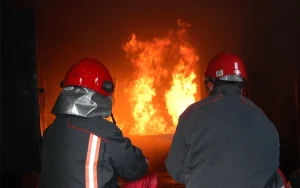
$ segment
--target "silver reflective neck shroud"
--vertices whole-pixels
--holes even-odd
[[[112,97],[105,97],[99,94],[92,90],[82,87],[72,87],[68,86],[68,87],[63,88],[60,94],[57,99],[55,104],[51,112],[56,115],[61,114],[75,115],[88,118],[100,116],[101,117],[106,118],[110,116],[112,112]]]

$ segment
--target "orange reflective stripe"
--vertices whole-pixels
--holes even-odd
[[[97,139],[96,146],[95,159],[93,166],[94,176],[94,188],[98,188],[98,164],[99,156],[100,148],[101,140],[98,136]]]
[[[98,188],[98,177],[97,170],[99,154],[100,149],[101,139],[97,136],[93,134],[90,134],[90,136],[88,146],[86,161],[85,168],[85,172],[86,188]]]

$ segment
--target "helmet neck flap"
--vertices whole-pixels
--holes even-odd
[[[110,116],[112,112],[112,96],[103,96],[96,92],[92,90],[82,87],[75,87],[69,86],[63,88],[60,94],[57,99],[55,104],[51,112],[56,115],[61,114],[75,115],[88,118],[100,116],[101,117],[106,118]]]

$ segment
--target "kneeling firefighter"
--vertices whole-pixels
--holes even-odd
[[[278,168],[279,166],[279,136],[275,126],[262,111],[250,100],[243,96],[243,89],[247,76],[243,62],[239,57],[231,53],[220,53],[213,58],[207,66],[204,79],[209,95],[208,97],[189,106],[180,116],[178,124],[166,162],[166,166],[167,170],[173,179],[189,188],[282,188],[284,177]]]
[[[69,69],[63,82],[63,88],[53,108],[52,113],[56,115],[56,120],[44,131],[42,154],[42,168],[38,188],[114,188],[118,186],[118,177],[128,181],[133,181],[142,177],[146,174],[148,167],[147,161],[140,149],[132,145],[130,139],[123,136],[122,132],[116,125],[105,119],[112,114],[112,94],[114,91],[114,85],[111,74],[108,70],[99,60],[92,58],[86,58],[74,65]]]

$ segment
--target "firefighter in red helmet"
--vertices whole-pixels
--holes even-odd
[[[99,60],[92,58],[86,58],[72,66],[68,71],[62,85],[63,88],[53,108],[52,113],[56,115],[56,120],[44,131],[42,154],[42,168],[38,188],[113,188],[118,186],[118,177],[130,181],[136,180],[144,176],[148,168],[148,165],[142,151],[138,148],[132,145],[130,140],[122,135],[121,131],[116,125],[105,119],[111,115],[112,111],[112,94],[114,90],[114,85],[111,74],[108,70]]]
[[[211,60],[206,68],[204,80],[209,96],[206,98],[191,105],[180,115],[178,124],[166,162],[166,167],[168,172],[174,180],[186,185],[187,188],[193,188],[197,187],[206,188],[260,188],[269,187],[276,188],[282,187],[283,183],[282,179],[277,171],[279,164],[279,138],[277,130],[273,124],[259,108],[251,101],[247,98],[243,96],[242,91],[247,78],[246,70],[242,61],[239,57],[231,53],[220,53]]]

